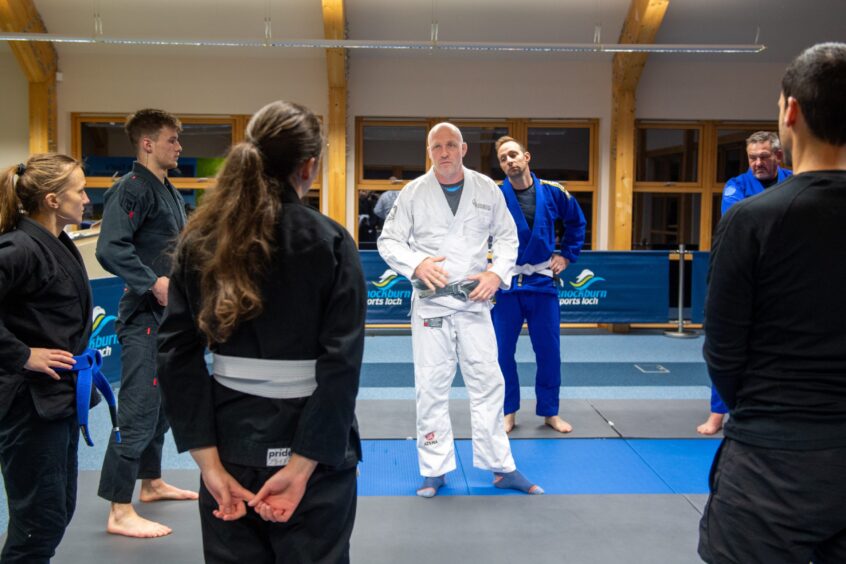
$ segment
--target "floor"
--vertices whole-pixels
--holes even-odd
[[[719,440],[698,437],[694,429],[708,414],[709,385],[701,355],[702,338],[686,340],[668,339],[657,331],[625,335],[575,331],[562,335],[562,416],[572,423],[575,431],[566,437],[555,433],[534,416],[533,357],[528,337],[521,337],[517,351],[523,399],[511,445],[520,470],[547,489],[546,496],[527,496],[499,490],[491,486],[489,475],[472,467],[472,449],[469,440],[469,409],[459,373],[450,399],[459,468],[450,474],[440,496],[427,501],[413,495],[419,481],[414,443],[413,371],[409,336],[368,336],[357,413],[364,442],[364,461],[360,466],[358,515],[352,541],[352,561],[367,563],[468,562],[501,563],[675,563],[700,562],[696,552],[698,521],[707,496],[707,471]],[[137,540],[111,536],[103,531],[108,504],[95,495],[108,429],[106,409],[96,408],[90,416],[96,447],[80,446],[79,507],[53,562],[190,563],[202,561],[199,521],[194,502],[139,504],[139,513],[172,526],[174,534],[158,540]],[[190,456],[177,454],[168,435],[163,464],[167,481],[195,489],[200,478]],[[5,530],[8,517],[0,513],[0,527]]]

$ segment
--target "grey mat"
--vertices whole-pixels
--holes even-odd
[[[648,564],[661,563],[684,564],[702,562],[696,554],[699,514],[683,496],[663,495],[594,495],[536,497],[446,497],[427,500],[409,497],[399,498],[361,498],[352,545],[352,562],[371,564],[483,563],[488,564]]]
[[[574,431],[563,436],[542,423],[543,419],[535,415],[535,400],[523,400],[517,416],[517,425],[509,436],[514,439],[535,438],[615,438],[619,436],[596,411],[587,400],[561,400],[560,416],[573,425]],[[415,423],[415,402],[411,400],[358,400],[356,410],[362,439],[405,439],[416,436]],[[466,439],[471,437],[469,400],[450,400],[450,411],[454,436],[458,439]]]
[[[624,438],[722,438],[722,432],[706,437],[696,433],[696,427],[705,421],[709,414],[709,403],[703,400],[590,400],[591,404],[608,420],[614,423],[616,429]]]
[[[460,562],[556,564],[565,563],[594,564],[620,563],[633,564],[664,562],[679,564],[699,562],[696,552],[699,513],[689,499],[705,496],[643,495],[595,495],[552,496],[448,497],[425,500],[414,497],[359,497],[356,524],[352,540],[352,562],[371,564],[430,564],[434,562]],[[141,515],[166,523],[175,530],[172,535],[158,539],[129,539],[104,533],[107,503],[95,496],[99,471],[80,472],[78,509],[53,562],[59,564],[87,562],[131,564],[198,564],[202,562],[201,539],[196,502],[170,502],[137,505]],[[165,479],[182,487],[197,487],[198,471],[165,471]]]
[[[52,563],[57,564],[78,564],[83,562],[133,564],[186,564],[203,562],[197,501],[143,503],[135,503],[136,510],[142,516],[165,524],[173,529],[173,534],[155,539],[133,539],[109,534],[104,530],[110,504],[96,495],[100,471],[83,471],[79,473],[77,510]],[[179,487],[196,490],[199,484],[199,470],[165,470],[162,475],[166,481]],[[137,491],[133,499],[137,500]]]
[[[686,494],[684,497],[688,499],[691,504],[695,506],[698,511],[702,514],[709,496],[706,494]]]

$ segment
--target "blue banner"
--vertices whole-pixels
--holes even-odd
[[[407,279],[388,267],[377,251],[360,251],[361,260],[365,276],[367,288],[367,309],[366,324],[410,324],[409,313],[410,313],[412,288],[410,283]]]
[[[638,251],[622,252],[596,251],[582,253],[577,263],[570,265],[560,276],[558,292],[562,323],[664,323],[668,322],[669,298],[669,268],[668,251]]]
[[[124,285],[121,279],[114,277],[91,280],[91,285],[93,296],[93,326],[89,343],[89,347],[100,351],[103,358],[102,372],[110,382],[120,381],[120,354],[121,348],[115,330],[115,322],[117,317],[119,301],[124,291]]]
[[[692,323],[703,323],[705,315],[704,311],[707,292],[707,277],[710,259],[710,252],[692,252],[693,258],[691,286],[691,319]]]
[[[559,279],[559,299],[562,323],[630,323],[667,322],[669,305],[669,264],[667,251],[605,252],[582,252],[577,263],[570,266]],[[412,289],[408,280],[389,268],[376,251],[360,251],[367,285],[368,305],[367,324],[408,324]]]

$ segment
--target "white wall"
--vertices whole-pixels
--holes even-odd
[[[145,107],[158,107],[177,114],[251,114],[267,103],[281,98],[304,104],[320,115],[326,116],[328,105],[325,58],[320,54],[299,58],[237,58],[233,57],[161,56],[62,54],[59,61],[64,80],[58,86],[58,130],[60,151],[68,151],[70,143],[70,112],[94,112],[127,114]]]
[[[10,50],[6,49],[0,52],[0,99],[0,168],[27,160],[29,150],[28,99],[28,83],[24,74],[13,54]]]
[[[636,118],[647,119],[777,120],[778,115],[777,102],[781,81],[786,65],[778,63],[704,62],[674,62],[653,60],[647,62],[638,87]]]

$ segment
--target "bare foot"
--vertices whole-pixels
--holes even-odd
[[[139,498],[141,502],[151,502],[165,500],[194,500],[198,499],[198,495],[195,491],[184,490],[166,483],[161,478],[150,480],[142,480]]]
[[[159,523],[144,518],[137,514],[131,504],[126,504],[112,503],[107,523],[107,533],[137,538],[153,538],[165,536],[172,533],[172,529]]]
[[[555,416],[544,417],[544,423],[549,426],[556,431],[560,433],[568,433],[573,430],[572,425],[555,414]]]
[[[697,427],[697,433],[704,435],[711,435],[715,434],[722,429],[723,426],[724,414],[716,413],[711,413],[706,421]]]
[[[516,424],[516,413],[504,414],[504,427],[507,434],[512,431]]]

